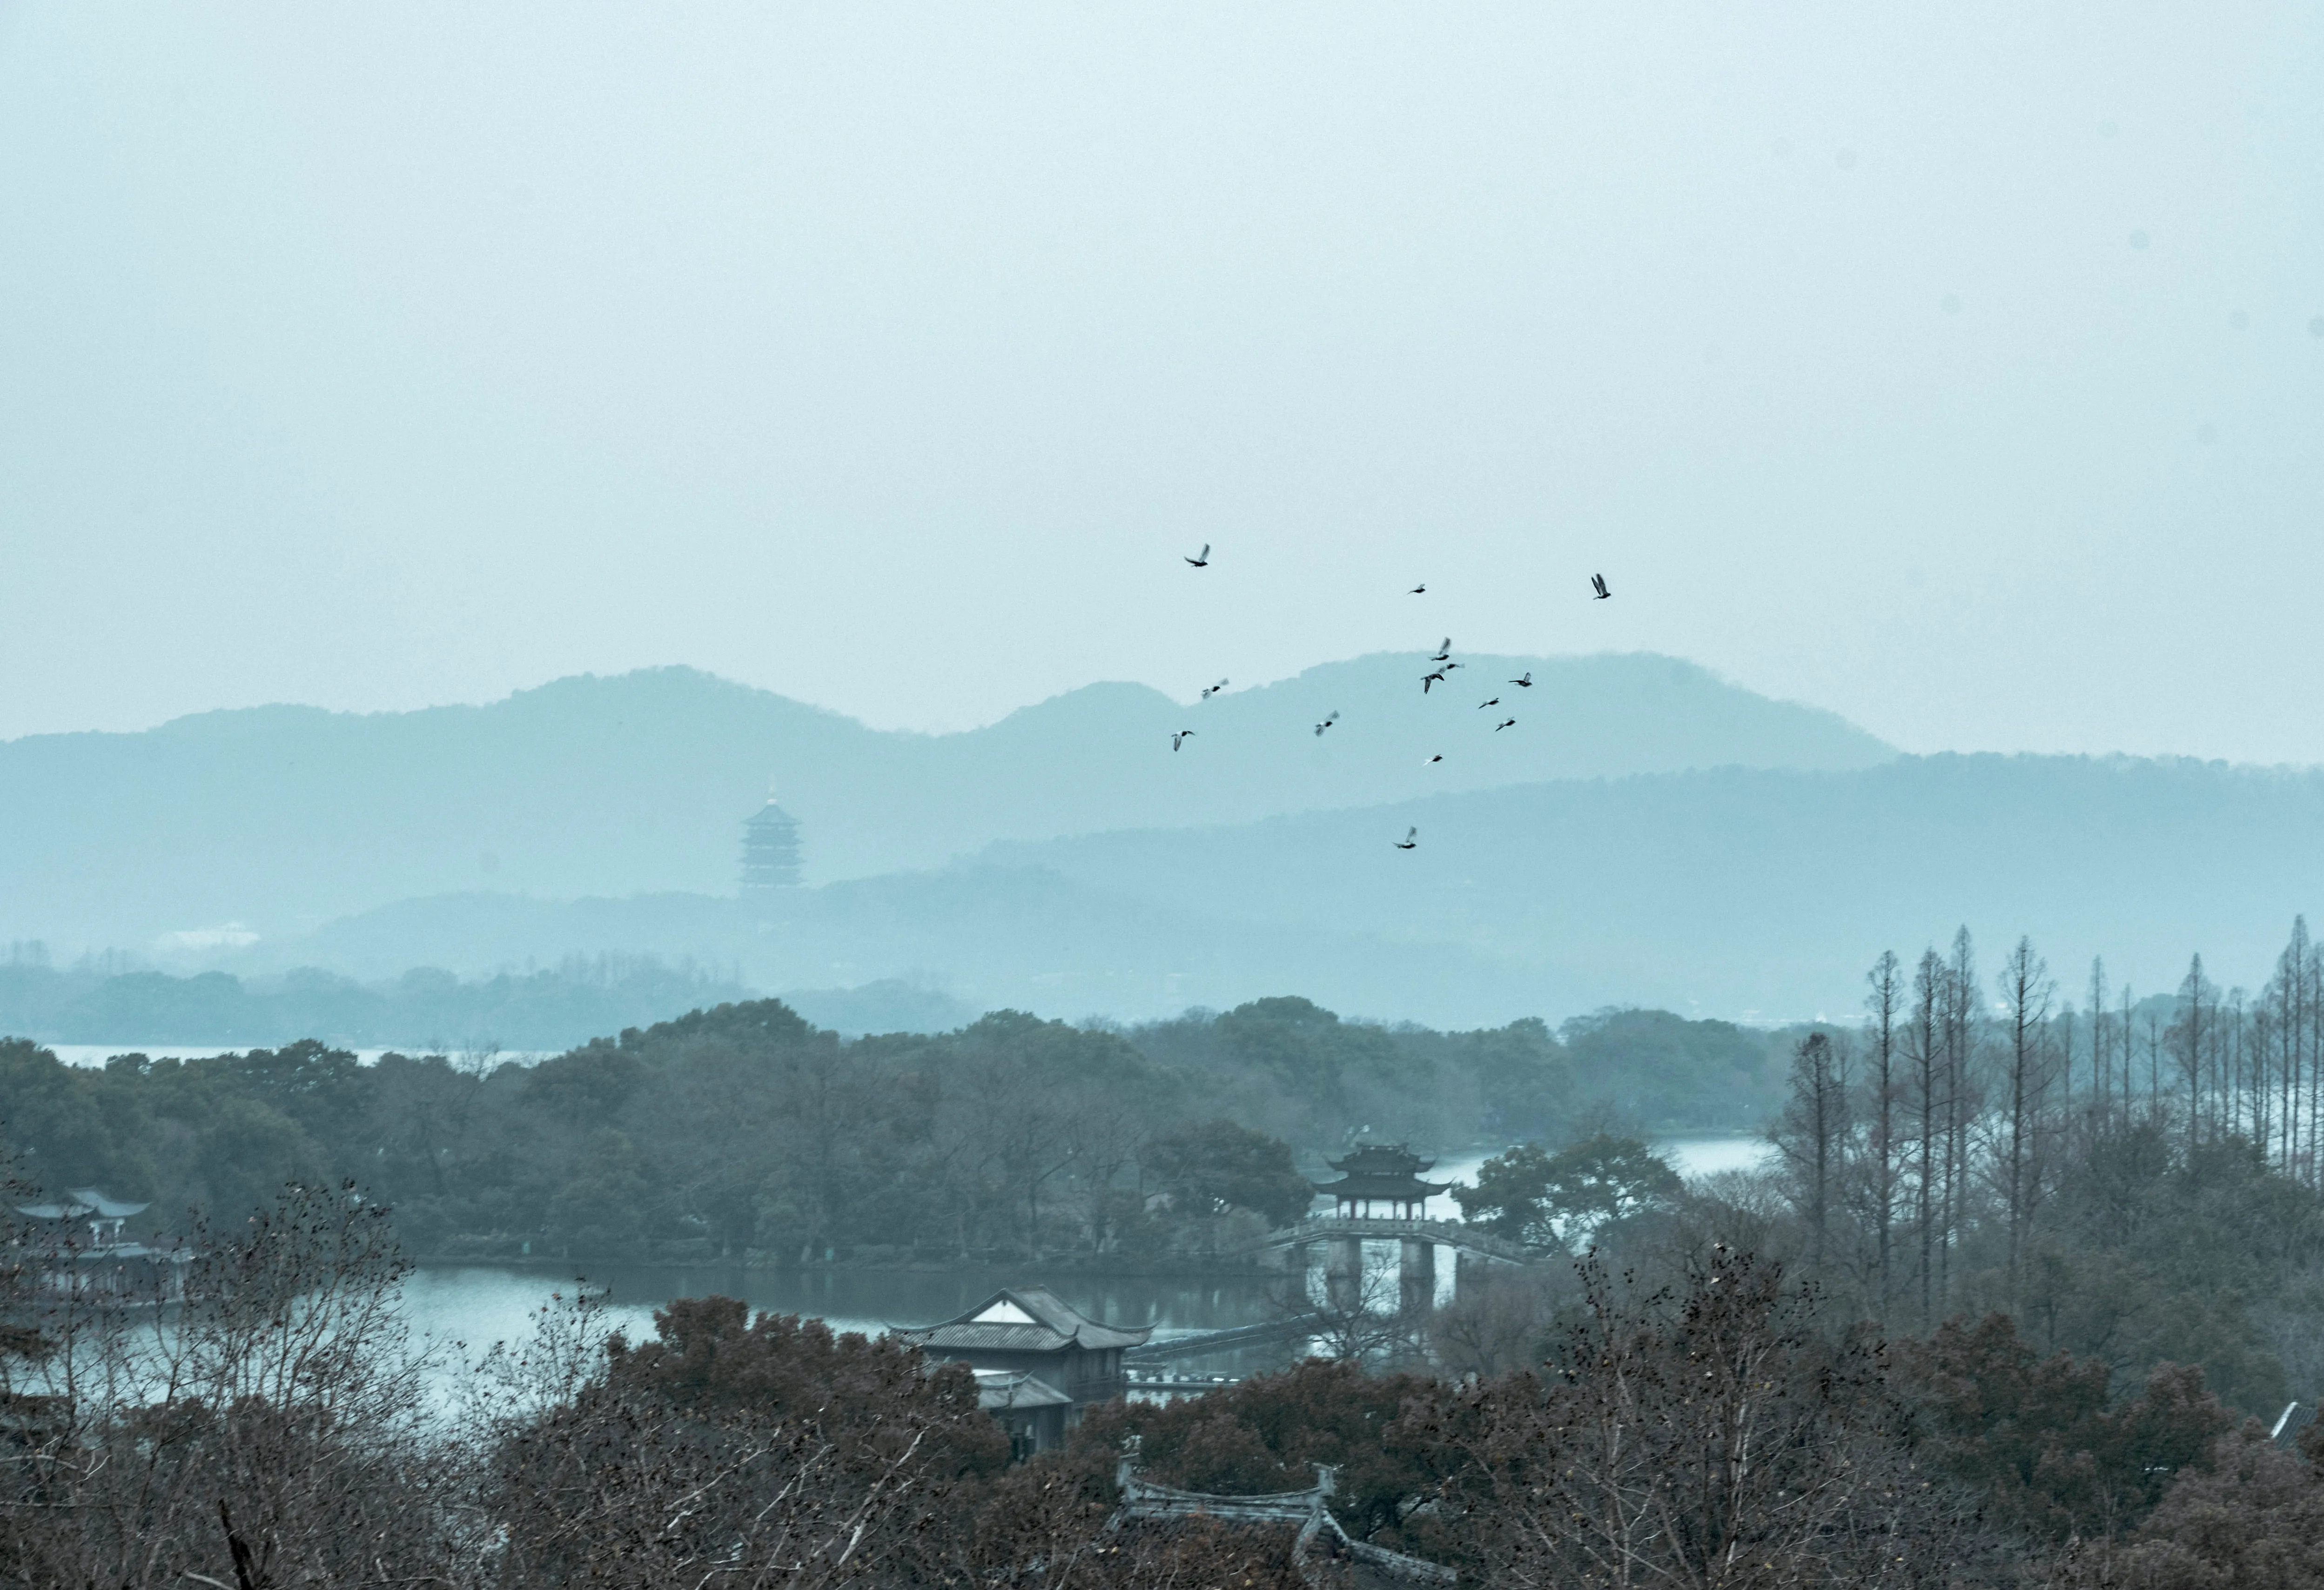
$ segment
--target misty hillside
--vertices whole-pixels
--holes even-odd
[[[372,979],[429,961],[474,974],[569,953],[644,952],[738,967],[758,988],[836,988],[901,977],[982,1006],[1138,1018],[1296,990],[1351,1014],[1471,1025],[1631,1002],[1725,1017],[1788,1018],[1854,1008],[1863,966],[1884,947],[1908,956],[1966,923],[1996,957],[2019,932],[2031,933],[2070,987],[2094,951],[2145,992],[2174,984],[2197,950],[2223,984],[2257,984],[2295,914],[2324,899],[2324,774],[2242,769],[2189,761],[1945,756],[1835,774],[1738,769],[1538,784],[1199,830],[1147,830],[995,848],[972,864],[798,890],[770,908],[689,894],[555,903],[478,894],[400,902],[265,949],[285,964],[302,960]],[[1391,848],[1408,824],[1421,829],[1416,851]]]
[[[1942,755],[1842,773],[1728,770],[1518,786],[1195,832],[1130,832],[994,848],[991,860],[1046,868],[1081,883],[1298,933],[1363,933],[1462,950],[1525,968],[1575,1001],[1552,1011],[1627,1000],[1727,1016],[1795,1016],[1854,1008],[1864,964],[1884,947],[1908,956],[1965,923],[1996,952],[2023,932],[2051,957],[2070,988],[2095,951],[2147,988],[2175,982],[2199,951],[2223,985],[2262,981],[2294,915],[2324,901],[2324,771],[2243,768],[2188,760]],[[1406,854],[1390,846],[1416,824],[1421,847]]]
[[[1889,749],[1830,713],[1753,694],[1687,663],[1654,656],[1471,659],[1456,687],[1423,697],[1419,656],[1376,655],[1188,707],[1139,685],[1095,685],[1025,709],[987,728],[950,736],[876,731],[848,718],[680,667],[567,679],[486,705],[360,716],[286,705],[198,714],[141,733],[37,736],[0,746],[0,908],[6,935],[144,948],[159,934],[238,921],[270,939],[401,898],[480,889],[554,898],[677,890],[723,895],[734,887],[740,824],[774,786],[801,823],[807,875],[815,883],[933,867],[992,842],[1163,825],[1212,824],[1410,798],[1428,790],[1722,766],[1831,768],[1877,764]],[[1519,728],[1497,736],[1477,703],[1496,693],[1522,699]],[[1529,668],[1538,682],[1529,692],[1498,684]],[[1198,733],[1174,755],[1168,735],[1191,726]],[[1336,709],[1342,718],[1322,738],[1311,726]]]
[[[271,947],[277,957],[375,980],[414,964],[446,965],[472,975],[564,955],[544,946],[571,944],[575,953],[648,953],[673,961],[739,965],[742,980],[762,988],[840,989],[894,979],[944,993],[975,1008],[1016,1007],[1070,1020],[1094,1014],[1133,1019],[1176,1014],[1194,1005],[1225,1008],[1254,996],[1296,991],[1358,1015],[1430,1017],[1393,1006],[1386,989],[1421,990],[1433,1010],[1494,1009],[1508,1004],[1539,1014],[1540,972],[1451,943],[1412,943],[1392,935],[1304,927],[1293,932],[1071,879],[1044,869],[968,865],[795,890],[770,908],[719,896],[673,894],[555,903],[481,893],[401,901]]]

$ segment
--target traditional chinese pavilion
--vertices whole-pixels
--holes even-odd
[[[1413,1154],[1405,1144],[1357,1145],[1346,1157],[1327,1162],[1333,1170],[1342,1172],[1339,1181],[1310,1183],[1319,1191],[1335,1198],[1335,1216],[1371,1218],[1376,1204],[1388,1206],[1384,1211],[1390,1218],[1425,1218],[1426,1199],[1446,1192],[1452,1184],[1419,1181],[1420,1173],[1432,1168],[1435,1161]]]
[[[151,1207],[149,1202],[131,1202],[112,1199],[96,1188],[68,1189],[64,1199],[42,1204],[15,1207],[18,1214],[35,1220],[55,1222],[67,1230],[86,1223],[89,1233],[85,1245],[101,1247],[120,1245],[125,1222]]]
[[[118,1200],[92,1187],[69,1189],[62,1198],[38,1204],[15,1206],[16,1214],[39,1224],[32,1234],[40,1287],[49,1292],[116,1303],[158,1303],[183,1299],[186,1270],[196,1256],[189,1247],[174,1240],[156,1246],[124,1237],[126,1221],[148,1209],[150,1203]]]
[[[1128,1385],[1122,1351],[1148,1341],[1151,1327],[1118,1328],[1080,1314],[1045,1288],[1004,1289],[964,1315],[935,1325],[898,1330],[896,1339],[920,1346],[929,1357],[966,1363],[977,1373],[981,1402],[1000,1418],[1016,1441],[1021,1421],[1035,1450],[1053,1444],[1076,1421],[1082,1406],[1122,1396]]]

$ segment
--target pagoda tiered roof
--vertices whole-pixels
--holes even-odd
[[[1421,1181],[1418,1174],[1434,1167],[1435,1161],[1412,1153],[1406,1144],[1360,1144],[1342,1158],[1326,1161],[1331,1168],[1342,1173],[1338,1181],[1310,1182],[1318,1190],[1342,1201],[1416,1202],[1446,1192],[1453,1183],[1436,1183]]]

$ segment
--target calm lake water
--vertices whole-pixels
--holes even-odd
[[[65,1065],[100,1069],[113,1055],[135,1052],[155,1059],[197,1060],[245,1052],[254,1045],[208,1045],[171,1043],[137,1044],[92,1044],[45,1043]],[[400,1052],[411,1056],[437,1052],[420,1045],[406,1045],[400,1048],[357,1048],[351,1051],[360,1064],[374,1064],[383,1053]],[[530,1064],[554,1057],[558,1052],[495,1051],[492,1063],[514,1061]],[[456,1058],[460,1052],[456,1048],[449,1052]]]
[[[824,1318],[836,1329],[877,1334],[892,1327],[933,1323],[960,1314],[1006,1285],[1045,1284],[1086,1315],[1124,1325],[1152,1325],[1158,1338],[1264,1322],[1280,1316],[1282,1279],[1260,1274],[1223,1281],[1043,1274],[1031,1266],[933,1272],[872,1271],[773,1272],[722,1265],[677,1266],[581,1266],[589,1287],[607,1289],[608,1318],[637,1338],[652,1335],[652,1310],[674,1298],[715,1293],[742,1299],[754,1309]],[[414,1330],[443,1346],[450,1356],[472,1359],[494,1342],[529,1339],[535,1313],[558,1291],[572,1294],[576,1267],[544,1262],[529,1264],[429,1266],[417,1271],[407,1284],[407,1309]],[[1683,1175],[1694,1176],[1763,1164],[1772,1151],[1763,1139],[1745,1135],[1664,1140],[1655,1146]],[[1199,1373],[1247,1373],[1286,1359],[1292,1348],[1246,1349],[1189,1366]],[[1491,1151],[1444,1157],[1431,1176],[1466,1183]],[[1444,1264],[1439,1272],[1439,1290],[1450,1290],[1453,1267]],[[1394,1264],[1390,1244],[1375,1261]]]

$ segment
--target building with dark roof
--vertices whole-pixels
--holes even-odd
[[[1392,1218],[1425,1218],[1426,1199],[1445,1193],[1452,1184],[1421,1181],[1418,1174],[1432,1168],[1435,1161],[1413,1154],[1406,1144],[1360,1144],[1342,1159],[1327,1161],[1332,1169],[1342,1172],[1338,1181],[1311,1183],[1318,1191],[1334,1197],[1336,1216],[1370,1218],[1374,1203],[1388,1205]]]
[[[1071,1397],[1026,1371],[973,1368],[980,1408],[993,1417],[1009,1437],[1012,1458],[1019,1459],[1062,1445],[1074,1405]]]
[[[1077,1420],[1082,1406],[1125,1395],[1129,1383],[1121,1356],[1125,1349],[1145,1344],[1152,1327],[1119,1328],[1084,1316],[1045,1288],[1004,1289],[974,1309],[949,1321],[894,1332],[897,1340],[921,1347],[929,1357],[964,1363],[979,1373],[980,1402],[983,1402],[987,1373],[1022,1375],[1043,1391],[1062,1395],[1064,1405],[1056,1416],[1053,1434],[1042,1421],[1026,1420],[1028,1429],[1039,1422],[1044,1441],[1050,1445]],[[1038,1398],[1038,1392],[1026,1387],[1024,1394]]]
[[[779,805],[771,791],[765,804],[744,822],[740,887],[746,896],[797,886],[800,880],[798,824],[794,817]]]
[[[1304,1491],[1251,1495],[1231,1495],[1193,1492],[1156,1484],[1138,1477],[1138,1438],[1133,1437],[1118,1463],[1116,1477],[1121,1502],[1107,1526],[1115,1536],[1161,1532],[1199,1523],[1229,1533],[1259,1564],[1288,1566],[1299,1582],[1316,1590],[1410,1590],[1414,1586],[1448,1587],[1458,1583],[1454,1569],[1350,1538],[1328,1508],[1336,1489],[1336,1466],[1316,1465],[1316,1485]]]

